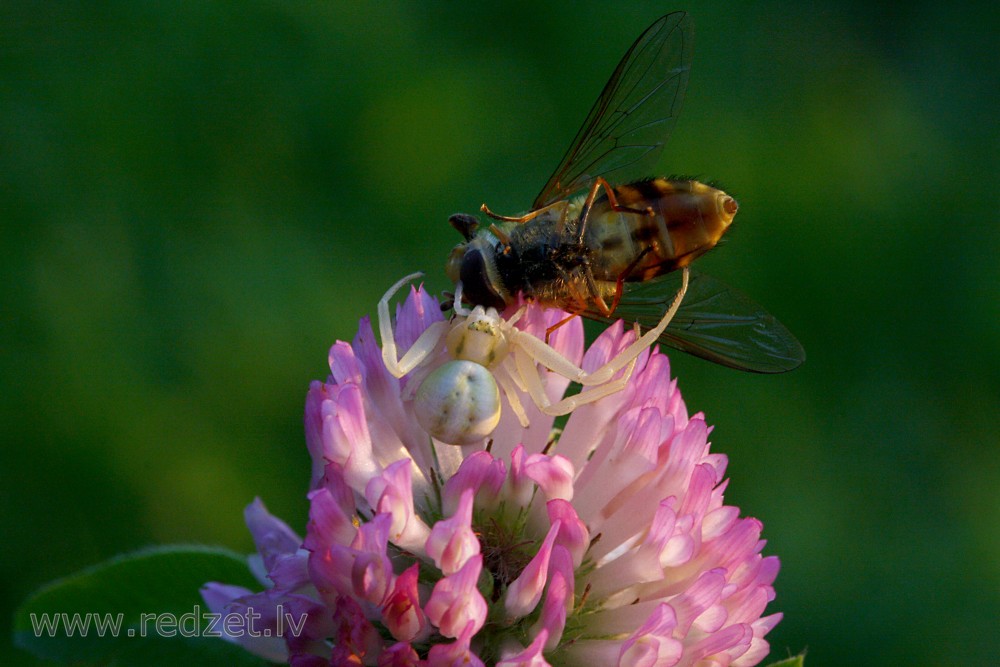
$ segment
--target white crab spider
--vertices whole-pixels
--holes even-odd
[[[443,336],[449,360],[433,369],[426,369],[422,378],[415,376],[414,411],[419,422],[432,436],[445,443],[463,445],[481,441],[493,431],[500,418],[499,388],[503,390],[522,427],[530,425],[517,391],[525,391],[541,412],[551,416],[566,415],[581,405],[601,399],[624,388],[642,351],[654,343],[674,316],[688,287],[689,271],[684,267],[681,287],[670,307],[656,326],[640,336],[636,323],[636,340],[598,369],[588,373],[540,339],[513,326],[525,313],[525,306],[505,321],[494,308],[475,307],[470,310],[461,305],[462,283],[456,285],[453,320],[434,323],[423,332],[403,356],[399,359],[389,309],[389,301],[403,285],[422,276],[418,273],[408,275],[393,285],[377,304],[383,362],[393,376],[400,378],[439,356],[439,345]],[[538,365],[584,387],[578,394],[552,402],[546,393]],[[613,377],[624,368],[620,378]]]

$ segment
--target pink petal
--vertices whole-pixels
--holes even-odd
[[[565,628],[567,615],[572,609],[574,602],[574,568],[571,557],[566,549],[557,545],[553,549],[550,565],[549,579],[539,621],[531,629],[536,635],[542,632],[546,633],[545,649],[553,649],[558,646]]]
[[[451,575],[463,567],[469,559],[480,553],[480,544],[471,526],[474,493],[472,489],[466,489],[463,493],[457,509],[451,517],[437,522],[432,529],[424,547],[426,552],[445,575]]]
[[[382,641],[377,629],[369,622],[359,604],[349,597],[341,595],[333,605],[333,619],[336,628],[333,633],[335,646],[331,659],[331,664],[344,665],[356,664],[351,660],[358,659],[360,665],[366,656],[375,657],[381,652]]]
[[[343,384],[335,388],[331,399],[323,404],[323,425],[324,457],[339,464],[344,468],[345,479],[352,488],[359,492],[363,492],[368,480],[380,471],[374,458],[371,441],[367,425],[361,388],[353,384]]]
[[[309,556],[309,572],[314,583],[325,600],[330,601],[340,596],[353,596],[377,605],[382,603],[387,593],[393,575],[392,566],[386,551],[391,517],[380,513],[371,521],[362,524],[350,546],[331,544],[325,549],[313,549]]]
[[[322,405],[328,398],[325,385],[315,380],[310,385],[306,400],[304,419],[304,426],[307,449],[312,459],[312,476],[310,488],[315,488],[318,484],[327,461],[324,448],[323,433]]]
[[[344,341],[337,341],[329,351],[328,360],[332,375],[333,384],[344,384],[349,383],[360,384],[364,381],[361,367],[352,347]]]
[[[532,499],[535,488],[534,482],[527,475],[525,470],[526,464],[525,447],[518,445],[511,454],[511,465],[503,493],[514,508],[527,507]]]
[[[743,655],[750,648],[753,637],[753,630],[749,624],[736,624],[710,634],[688,647],[685,657],[695,662],[703,660],[711,661],[714,657],[716,662],[725,665],[729,664],[735,659]]]
[[[554,544],[564,547],[572,557],[574,567],[580,566],[590,544],[590,535],[586,526],[578,516],[572,504],[565,500],[557,499],[548,501],[547,506],[550,525],[559,522],[561,527]]]
[[[527,457],[524,467],[524,474],[536,483],[542,491],[546,499],[555,499],[572,500],[574,471],[573,467],[569,460],[559,455],[551,456],[543,454],[532,454]]]
[[[401,395],[401,382],[387,371],[382,358],[381,349],[376,343],[368,318],[362,318],[352,347],[364,370],[364,388],[368,406],[372,413],[369,417],[371,430],[379,436],[372,441],[376,444],[376,455],[387,460],[398,459],[403,450],[411,456],[419,469],[429,470],[432,457],[427,438],[413,415],[404,408]]]
[[[696,582],[689,586],[680,594],[672,598],[670,604],[677,614],[677,627],[681,633],[686,634],[697,619],[703,631],[708,632],[717,631],[726,620],[724,612],[720,617],[715,618],[714,622],[708,623],[709,619],[703,617],[708,610],[719,609],[716,605],[720,601],[725,580],[725,571],[716,569],[703,573]]]
[[[392,589],[383,606],[383,620],[393,637],[401,642],[422,641],[429,633],[429,627],[427,619],[420,605],[418,586],[419,565],[415,563],[397,577]]]
[[[264,618],[262,613],[274,609],[275,601],[268,599],[264,594],[256,595],[244,588],[214,583],[208,583],[201,590],[202,596],[211,611],[215,613],[243,617],[239,624],[219,624],[218,630],[226,641],[243,646],[249,652],[272,661],[286,662],[288,658],[288,651],[282,638],[273,636],[275,631],[270,617]],[[238,627],[243,630],[235,634],[227,631],[232,627]]]
[[[388,514],[392,517],[389,539],[395,544],[418,555],[422,554],[423,545],[429,534],[429,528],[414,512],[411,472],[412,460],[407,457],[391,464],[379,475],[370,480],[365,490],[365,495],[370,505],[379,513]]]
[[[300,548],[302,541],[285,523],[268,512],[263,502],[258,497],[245,509],[244,516],[258,552],[269,570],[274,566],[277,557],[293,554]]]
[[[420,659],[417,653],[409,643],[399,642],[384,650],[378,657],[377,667],[420,667],[427,664]]]
[[[446,481],[442,494],[442,508],[445,515],[451,515],[456,511],[460,499],[466,489],[470,489],[475,492],[483,507],[488,509],[496,506],[506,475],[506,468],[503,462],[485,451],[477,451],[466,457],[455,474]]]
[[[666,604],[660,604],[650,617],[622,646],[618,661],[619,667],[668,667],[677,663],[684,652],[684,644],[671,636],[676,623],[672,608]]]
[[[520,574],[510,585],[505,594],[505,608],[510,616],[516,618],[524,616],[531,612],[537,605],[540,600],[547,578],[549,562],[553,545],[561,524],[557,521],[551,527],[539,550]]]
[[[468,560],[458,572],[443,578],[437,582],[425,607],[426,616],[438,627],[441,634],[447,637],[456,638],[469,627],[473,627],[471,635],[477,633],[485,622],[488,609],[486,602],[476,585],[482,568],[482,555],[476,555]]]
[[[529,646],[517,654],[506,658],[497,663],[495,667],[552,667],[545,659],[541,653],[548,639],[548,632],[543,629]]]
[[[423,332],[432,324],[444,319],[443,315],[437,300],[430,296],[422,286],[415,288],[411,284],[409,296],[396,308],[395,329],[395,336],[400,355],[404,354]]]
[[[309,520],[304,546],[309,550],[315,553],[324,551],[334,544],[348,545],[352,543],[357,533],[357,529],[354,524],[355,515],[346,513],[342,505],[336,501],[334,494],[328,489],[322,488],[312,492],[309,496],[310,501]]]
[[[478,630],[473,621],[469,621],[460,634],[455,642],[450,644],[437,644],[431,647],[428,656],[427,663],[428,667],[485,667],[484,663],[470,650],[470,641],[472,637]]]
[[[756,665],[768,655],[770,647],[767,641],[763,638],[781,619],[783,615],[780,613],[761,618],[752,624],[753,631],[754,635],[751,641],[750,646],[744,654],[732,662],[731,667],[747,667]]]

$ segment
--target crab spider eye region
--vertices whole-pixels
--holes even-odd
[[[446,341],[447,348],[453,358],[470,361],[488,367],[492,367],[506,356],[508,351],[507,341],[501,330],[499,315],[494,311],[485,311],[480,307],[476,307],[468,318],[449,331]]]
[[[452,360],[443,364],[428,375],[421,383],[414,398],[414,412],[419,423],[430,435],[447,444],[463,445],[479,442],[493,432],[499,422],[501,409],[499,389],[493,374],[483,365],[465,360]]]

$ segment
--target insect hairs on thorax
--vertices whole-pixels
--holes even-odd
[[[521,293],[526,297],[549,303],[560,301],[556,296],[561,293],[560,288],[566,281],[579,279],[579,273],[593,251],[584,243],[580,243],[577,238],[578,222],[571,219],[560,225],[541,217],[510,228],[510,244],[508,248],[498,244],[494,258],[497,273],[507,290],[512,294]]]

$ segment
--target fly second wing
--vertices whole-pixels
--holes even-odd
[[[782,373],[798,367],[805,359],[804,349],[791,332],[773,316],[743,293],[709,276],[692,272],[688,290],[675,316],[659,339],[660,343],[727,367],[758,373]],[[592,311],[584,313],[589,318],[607,322],[617,319],[638,323],[645,328],[655,327],[668,309],[681,285],[678,272],[651,281],[627,284],[620,302],[611,319]]]
[[[675,124],[688,81],[693,50],[693,25],[687,13],[675,12],[659,18],[636,40],[617,67],[559,165],[533,203],[534,210],[582,190],[601,175],[613,184],[651,176],[656,162]]]

